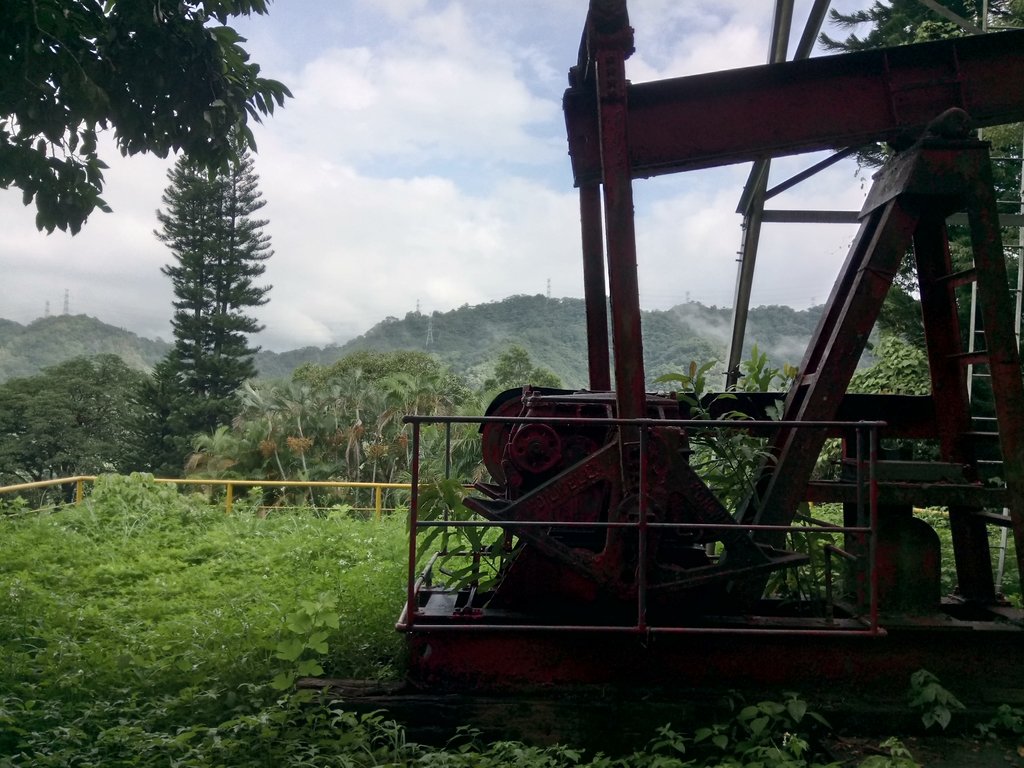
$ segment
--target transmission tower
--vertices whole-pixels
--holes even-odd
[[[425,346],[430,347],[434,343],[433,330],[433,316],[431,315],[428,319],[428,324],[427,329]]]
[[[64,293],[63,306],[63,315],[69,315],[70,302],[69,297],[69,289],[65,289]]]

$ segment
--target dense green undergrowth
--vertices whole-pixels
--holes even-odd
[[[401,641],[392,628],[404,594],[405,521],[396,518],[373,522],[351,519],[343,510],[334,515],[299,511],[260,517],[238,503],[231,517],[199,496],[186,496],[142,477],[101,477],[87,502],[46,515],[0,519],[0,592],[6,605],[0,618],[0,765],[136,765],[137,751],[178,739],[196,729],[218,728],[225,721],[281,711],[281,692],[268,685],[278,674],[294,671],[309,653],[293,655],[289,647],[298,639],[331,674],[344,677],[396,676],[401,660]],[[309,609],[325,601],[335,607],[323,638],[310,624]],[[154,755],[155,764],[176,764]]]
[[[467,729],[443,749],[410,743],[403,728],[379,714],[358,714],[308,691],[295,693],[291,684],[296,675],[325,673],[335,677],[390,678],[402,675],[402,641],[392,628],[404,595],[405,528],[403,516],[377,521],[352,519],[346,509],[276,511],[261,517],[256,496],[236,503],[230,517],[200,495],[186,495],[143,476],[100,478],[87,502],[50,513],[6,515],[0,509],[0,591],[6,606],[0,613],[0,768],[66,766],[367,766],[392,765],[503,766],[727,766],[807,768],[829,764],[815,744],[823,723],[794,693],[779,701],[737,702],[724,717],[719,711],[710,722],[653,727],[648,746],[624,757],[589,754],[564,746],[541,747],[512,742],[488,743]],[[897,743],[868,759],[871,766],[915,765]]]

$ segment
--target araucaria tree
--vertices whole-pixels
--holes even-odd
[[[258,348],[250,347],[248,336],[263,328],[247,311],[266,303],[270,287],[256,284],[264,273],[266,260],[272,255],[269,236],[263,230],[268,221],[253,217],[264,205],[251,157],[242,149],[238,161],[222,172],[211,172],[179,159],[169,174],[170,183],[163,196],[164,209],[156,213],[161,226],[155,235],[171,249],[175,260],[161,270],[171,279],[175,298],[173,319],[174,346],[165,364],[175,393],[167,427],[172,435],[170,461],[180,470],[193,435],[212,431],[220,424],[230,423],[235,410],[233,395],[242,383],[256,375],[253,357]]]

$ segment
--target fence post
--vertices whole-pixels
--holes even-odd
[[[80,504],[83,500],[84,496],[84,482],[83,478],[77,478],[76,481],[75,500],[76,504]]]
[[[379,522],[382,518],[382,498],[383,490],[381,486],[377,485],[374,490],[375,508],[375,519]]]
[[[233,499],[233,484],[229,482],[226,486],[226,492],[225,511],[227,515],[230,515],[232,511]]]

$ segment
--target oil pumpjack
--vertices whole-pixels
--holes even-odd
[[[498,396],[481,421],[483,461],[492,478],[464,500],[473,520],[429,520],[412,504],[408,596],[398,627],[408,635],[412,679],[433,687],[489,689],[569,683],[673,685],[857,683],[927,667],[952,682],[1002,674],[1006,687],[1024,687],[1024,622],[996,593],[989,542],[990,526],[1011,528],[1019,564],[1024,554],[1024,391],[988,147],[971,129],[1024,119],[1024,30],[633,84],[626,79],[624,62],[634,49],[625,0],[591,0],[577,60],[563,102],[573,172],[580,199],[590,381],[585,392],[527,388]],[[634,179],[819,150],[844,151],[882,140],[893,146],[892,157],[877,175],[859,217],[860,226],[777,421],[764,417],[777,395],[736,393],[727,406],[751,419],[728,424],[765,439],[765,459],[746,499],[727,509],[690,464],[696,430],[727,423],[694,419],[698,407],[715,417],[716,397],[697,403],[645,390],[632,192]],[[930,396],[856,395],[846,391],[895,276],[908,251],[915,259],[932,387]],[[948,509],[958,587],[955,595],[941,595],[938,535],[914,510],[924,506]],[[973,426],[964,366],[988,366],[996,427],[983,433]],[[965,351],[957,309],[957,290],[974,282],[984,326],[984,351]],[[954,214],[967,214],[974,266],[954,271],[946,227]],[[813,567],[826,570],[818,598],[779,599],[775,584]],[[458,527],[478,529],[476,549],[424,553],[418,541]],[[893,439],[937,444],[937,460],[889,460],[878,445]],[[828,439],[841,440],[844,472],[837,480],[815,480],[814,468]],[[806,502],[843,504],[843,524],[830,526],[806,515]],[[980,456],[998,456],[998,480],[984,469]],[[418,455],[419,433],[432,419],[410,416]],[[829,544],[793,546],[819,536]],[[493,578],[480,575],[496,562]]]

